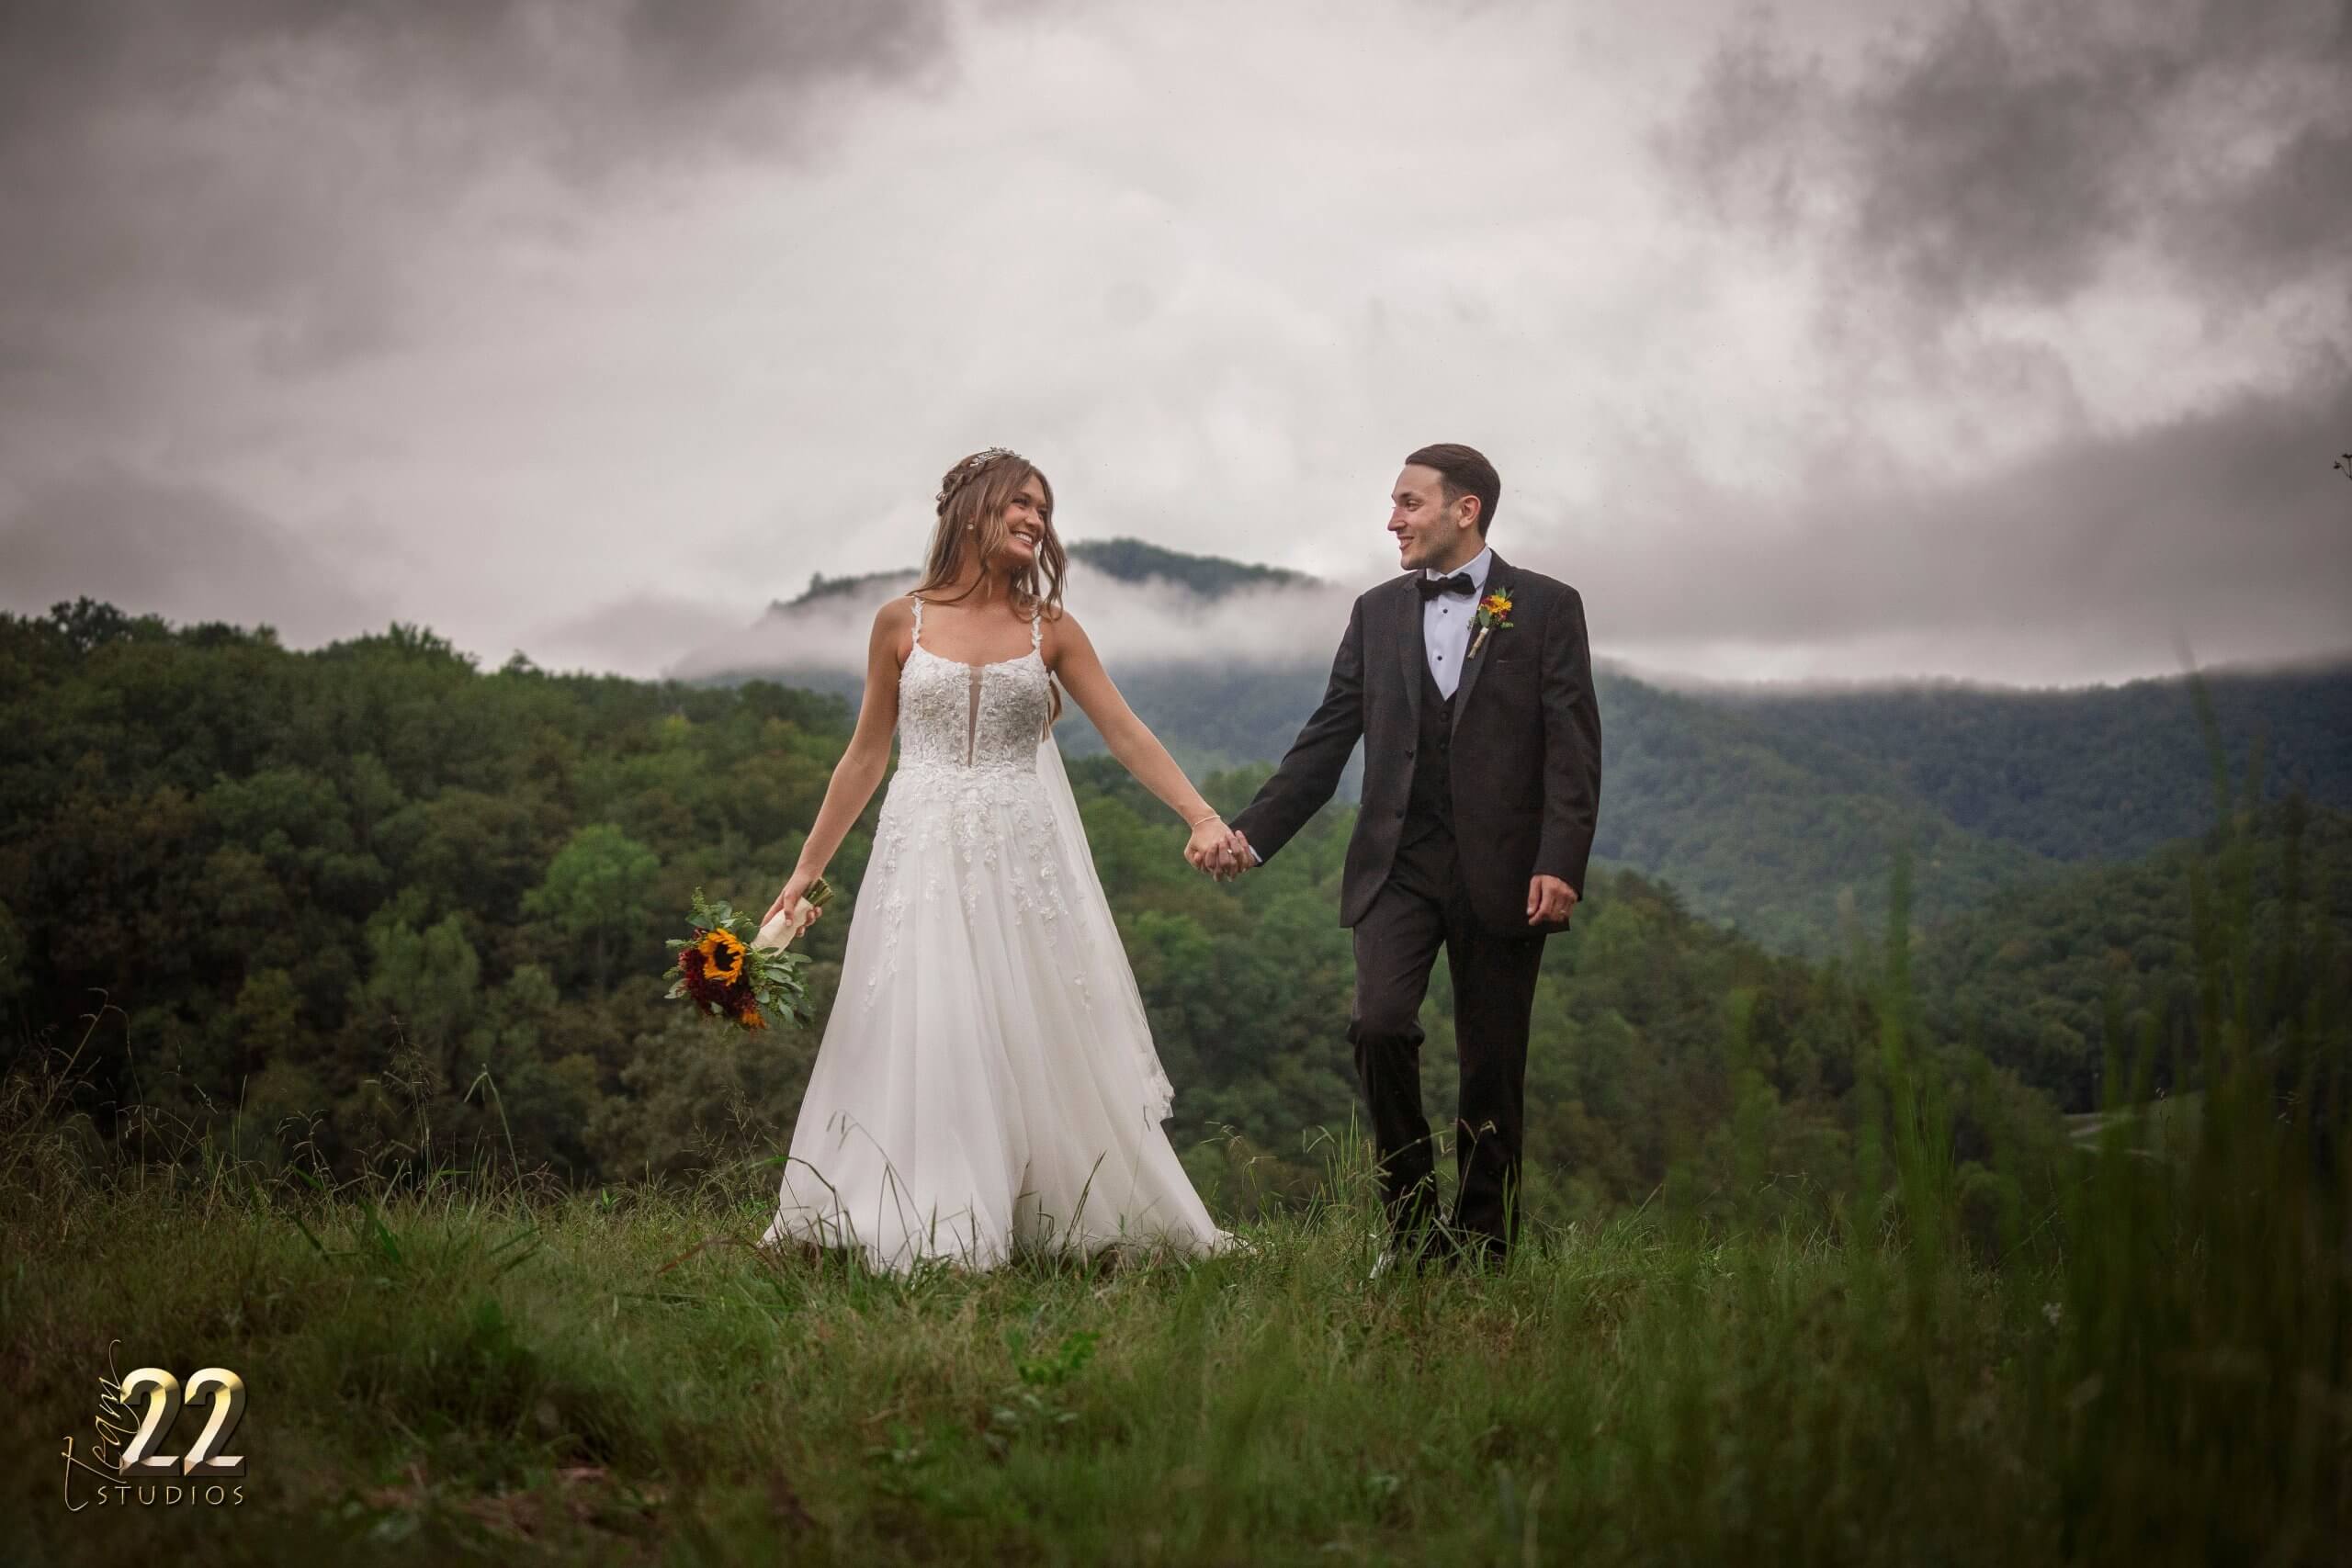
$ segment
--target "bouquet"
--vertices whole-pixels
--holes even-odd
[[[812,911],[831,896],[821,879],[810,887],[804,902],[754,931],[750,916],[737,913],[728,902],[709,903],[700,886],[694,890],[690,937],[667,941],[676,962],[662,976],[674,981],[664,999],[686,998],[713,1016],[728,1019],[745,1031],[765,1029],[769,1016],[782,1016],[802,1025],[811,1021],[803,972],[808,962],[807,955],[786,951]]]

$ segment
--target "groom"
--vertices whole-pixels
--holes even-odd
[[[1486,544],[1500,491],[1496,468],[1475,448],[1446,443],[1411,453],[1396,480],[1389,523],[1405,574],[1357,598],[1322,701],[1256,798],[1232,820],[1236,849],[1258,863],[1274,854],[1329,800],[1359,737],[1366,743],[1362,805],[1344,863],[1340,919],[1352,929],[1357,978],[1348,1034],[1376,1138],[1390,1235],[1374,1277],[1408,1259],[1450,1261],[1466,1246],[1502,1264],[1518,1235],[1524,1073],[1531,1009],[1545,937],[1566,930],[1585,883],[1600,787],[1600,735],[1580,594],[1555,579],[1508,564]],[[1419,1089],[1418,1014],[1439,946],[1448,951],[1460,1066],[1456,1207],[1434,1245],[1428,1230],[1437,1206],[1430,1135]]]

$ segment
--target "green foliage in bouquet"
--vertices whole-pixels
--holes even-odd
[[[665,999],[687,998],[714,1016],[729,1019],[745,1030],[764,1029],[770,1017],[784,1017],[805,1026],[812,1018],[804,975],[808,955],[755,944],[758,923],[725,901],[710,902],[698,886],[693,893],[692,936],[666,942],[677,957],[663,977],[673,981]]]

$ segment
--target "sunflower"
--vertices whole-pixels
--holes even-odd
[[[745,943],[722,927],[708,930],[694,948],[703,955],[705,978],[721,984],[730,984],[741,976],[746,953]]]

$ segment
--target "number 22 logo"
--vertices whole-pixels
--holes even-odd
[[[119,1382],[120,1397],[126,1408],[135,1408],[140,1394],[146,1394],[146,1407],[138,1429],[118,1461],[119,1472],[127,1477],[154,1477],[178,1472],[193,1479],[239,1478],[245,1474],[245,1456],[216,1451],[232,1438],[242,1419],[246,1401],[246,1388],[236,1373],[218,1366],[198,1371],[183,1386],[170,1371],[154,1366],[133,1370]],[[192,1449],[184,1456],[153,1451],[156,1444],[166,1439],[185,1403],[194,1404],[209,1397],[211,1410]]]

